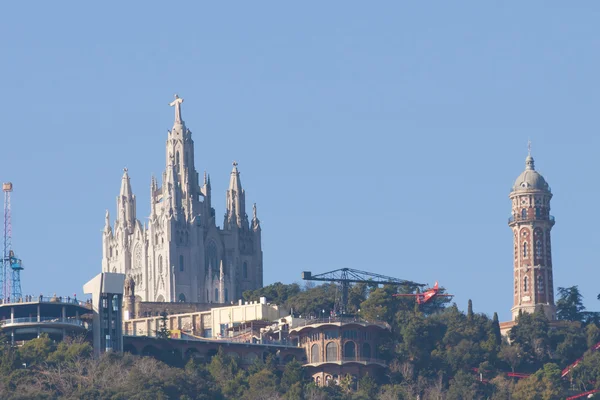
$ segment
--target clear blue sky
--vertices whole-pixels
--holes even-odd
[[[248,205],[257,202],[263,229],[265,283],[299,281],[302,269],[320,273],[346,266],[447,287],[463,310],[471,297],[475,310],[509,319],[512,302],[512,235],[507,223],[510,187],[524,167],[527,140],[531,138],[536,165],[552,186],[554,272],[556,286],[580,285],[588,309],[600,310],[598,256],[600,233],[598,161],[599,138],[600,4],[596,2],[441,2],[425,6],[412,2],[237,2],[71,2],[3,3],[0,7],[0,117],[2,133],[0,180],[13,182],[13,244],[25,264],[22,283],[24,293],[81,293],[82,284],[101,270],[101,235],[106,207],[113,213],[123,167],[129,167],[140,220],[148,216],[150,176],[164,171],[166,131],[172,127],[173,111],[167,104],[176,92],[185,99],[182,114],[196,142],[196,169],[211,173],[215,209],[222,216],[232,159],[238,161]]]

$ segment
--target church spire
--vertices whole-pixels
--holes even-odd
[[[122,169],[124,172],[122,178],[120,194],[120,196],[130,197],[132,194],[131,186],[127,168]]]
[[[117,197],[117,220],[120,222],[121,226],[128,228],[130,232],[133,230],[136,218],[136,202],[131,187],[130,178],[128,174],[128,169],[124,167],[119,197]]]
[[[226,194],[227,200],[226,208],[227,212],[226,213],[224,226],[230,229],[234,226],[242,228],[245,221],[247,228],[247,217],[245,213],[245,192],[242,187],[240,177],[240,173],[237,168],[238,163],[234,161],[233,164],[233,168],[231,174],[229,187]]]

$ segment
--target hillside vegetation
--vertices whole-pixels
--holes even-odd
[[[230,399],[354,399],[413,399],[428,400],[511,399],[516,400],[563,399],[572,394],[600,387],[600,353],[587,350],[600,341],[598,314],[585,312],[577,287],[559,289],[558,314],[561,322],[552,326],[540,310],[533,314],[523,314],[510,333],[510,343],[500,336],[498,317],[474,313],[471,302],[466,313],[440,298],[423,308],[417,308],[412,299],[391,297],[397,288],[390,287],[374,288],[356,284],[350,295],[350,310],[366,319],[386,320],[393,329],[378,353],[386,357],[389,367],[385,376],[361,378],[355,391],[349,377],[342,377],[339,386],[316,388],[305,375],[299,362],[288,363],[283,370],[277,369],[275,359],[259,362],[245,370],[221,352],[205,363],[193,359],[184,365],[166,354],[159,360],[147,357],[108,354],[98,359],[93,358],[90,345],[78,339],[56,344],[44,336],[15,349],[4,341],[0,347],[0,399]],[[324,285],[302,290],[297,284],[287,285],[278,283],[244,295],[247,300],[255,300],[264,295],[270,302],[294,309],[294,314],[317,315],[333,308],[337,294],[334,285]],[[561,371],[581,356],[585,358],[562,379]],[[516,372],[528,377],[519,379],[508,376],[507,372]]]

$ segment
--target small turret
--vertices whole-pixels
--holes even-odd
[[[254,203],[253,206],[253,210],[252,229],[255,233],[256,232],[261,230],[260,224],[260,220],[257,217],[257,210],[256,203]]]

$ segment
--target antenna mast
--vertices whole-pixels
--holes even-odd
[[[4,194],[4,243],[2,270],[0,276],[0,294],[3,302],[15,302],[22,297],[20,277],[20,271],[23,269],[21,260],[16,257],[12,249],[12,233],[11,210],[11,193],[13,189],[12,183],[3,183],[2,187]]]

